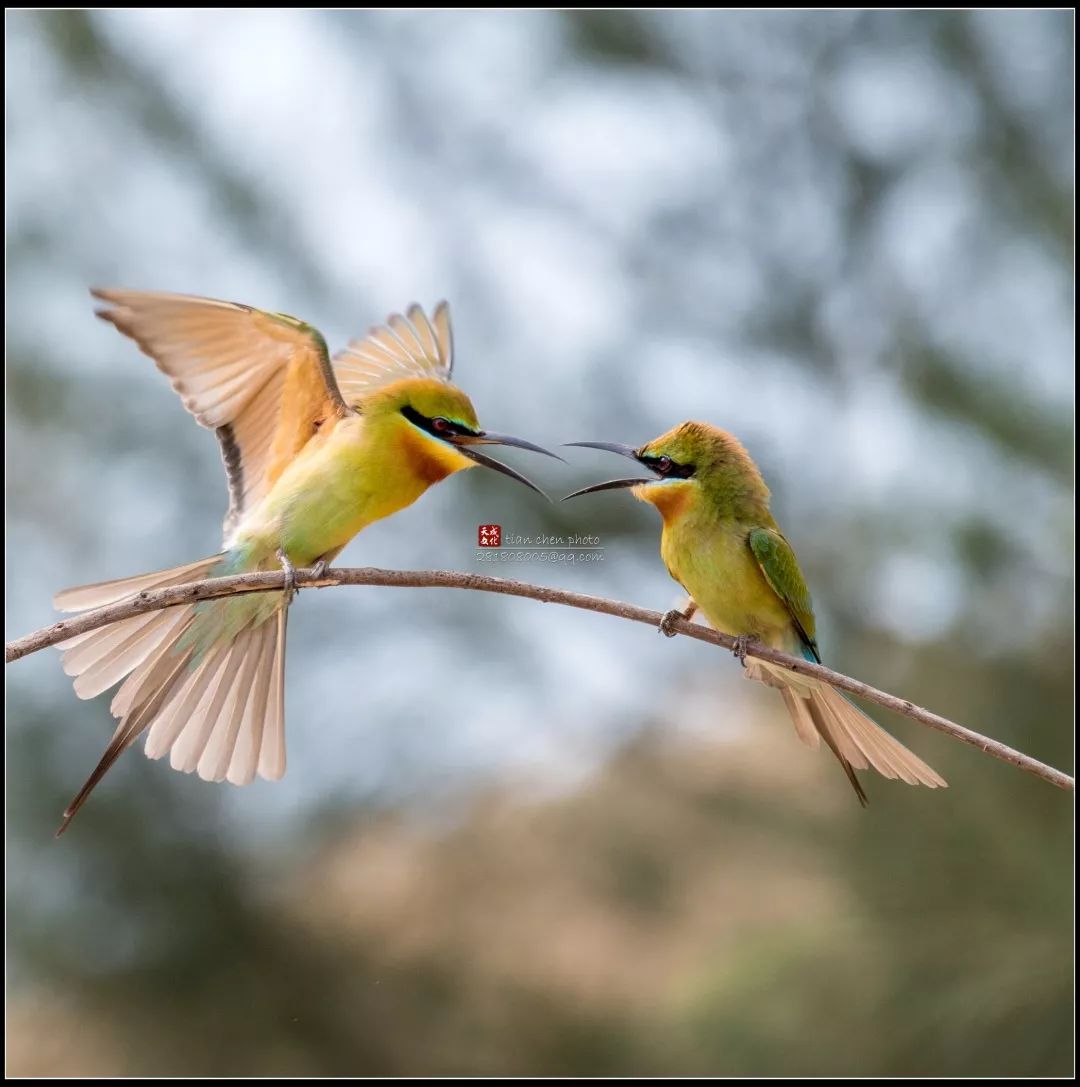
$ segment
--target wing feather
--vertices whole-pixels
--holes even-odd
[[[217,431],[230,487],[230,507],[224,523],[227,536],[248,509],[259,501],[326,418],[347,412],[323,338],[314,328],[288,315],[265,312],[242,305],[192,296],[113,289],[96,289],[91,292],[108,305],[97,313],[134,341],[169,378],[184,405],[200,424]]]
[[[793,550],[780,531],[769,528],[755,528],[748,533],[747,541],[758,565],[767,582],[784,604],[803,643],[813,654],[815,661],[822,662],[815,638],[815,619],[810,595]]]
[[[334,356],[333,367],[344,399],[351,404],[360,404],[371,390],[405,377],[427,377],[449,382],[453,365],[453,343],[448,303],[439,302],[430,320],[420,306],[414,303],[409,306],[405,316],[393,313],[384,325],[372,328],[366,337],[354,340]]]

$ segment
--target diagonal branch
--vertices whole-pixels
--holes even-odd
[[[627,603],[495,577],[448,571],[396,571],[373,568],[336,568],[318,577],[310,570],[296,571],[296,584],[301,587],[324,587],[346,585],[369,585],[414,588],[466,589],[520,597],[606,614],[658,627],[663,614]],[[77,635],[143,613],[172,606],[236,594],[283,589],[285,576],[280,570],[217,578],[138,593],[126,600],[76,615],[6,644],[5,664]],[[1065,790],[1074,790],[1074,778],[1029,756],[904,700],[830,669],[751,642],[746,655],[777,663],[795,672],[811,676],[944,733]],[[731,650],[737,645],[734,638],[698,624],[677,618],[669,624],[672,631]]]

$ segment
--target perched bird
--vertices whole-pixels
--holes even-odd
[[[156,759],[168,753],[175,769],[237,784],[284,775],[284,674],[286,619],[295,567],[324,567],[365,527],[412,504],[429,486],[460,470],[484,464],[538,491],[523,475],[480,452],[481,445],[513,446],[556,456],[520,438],[483,431],[469,398],[451,383],[453,351],[449,308],[440,302],[429,319],[416,304],[331,358],[320,332],[294,317],[216,300],[165,293],[108,289],[91,292],[107,304],[97,314],[134,340],[167,376],[198,423],[217,432],[230,493],[222,552],[184,566],[59,592],[54,605],[63,611],[80,611],[120,601],[138,592],[210,577],[285,568],[287,591],[227,597],[140,615],[62,642],[63,665],[80,697],[89,699],[124,679],[110,708],[120,722],[100,762],[64,813],[63,830],[122,752],[146,733],[146,755]]]
[[[708,424],[688,421],[639,448],[609,443],[582,442],[569,444],[607,450],[633,459],[652,473],[652,477],[612,480],[579,490],[566,498],[609,489],[631,488],[635,498],[655,505],[664,520],[660,552],[670,574],[691,596],[686,610],[667,612],[660,631],[671,636],[670,624],[676,616],[689,619],[699,608],[713,627],[739,639],[738,653],[750,676],[780,690],[800,740],[814,748],[822,738],[841,764],[862,805],[868,800],[853,770],[872,767],[885,777],[942,788],[947,782],[832,687],[769,662],[745,656],[750,640],[820,664],[811,598],[794,553],[770,512],[770,493],[758,469],[737,438]]]

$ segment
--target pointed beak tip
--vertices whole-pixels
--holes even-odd
[[[585,487],[564,497],[562,501],[592,493],[607,490],[630,488],[652,482],[646,478],[633,478],[631,479],[618,479],[604,482]]]
[[[476,463],[513,479],[543,497],[546,501],[551,502],[551,498],[530,480],[522,474],[471,446],[459,446],[460,452]]]
[[[599,442],[587,441],[563,443],[566,447],[577,447],[597,449],[618,454],[627,458],[637,460],[637,454],[633,447],[620,443]]]

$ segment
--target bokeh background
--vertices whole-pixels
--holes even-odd
[[[7,635],[50,623],[53,589],[183,562],[216,550],[227,496],[215,441],[191,423],[151,363],[91,314],[90,283],[191,291],[300,314],[338,345],[412,300],[453,302],[460,378],[487,425],[550,444],[584,438],[641,442],[692,416],[737,432],[761,465],[814,592],[824,649],[833,665],[1068,769],[1072,766],[1073,16],[1069,11],[957,13],[239,13],[119,11],[7,14]],[[828,754],[802,749],[773,694],[745,681],[728,654],[609,618],[475,594],[367,588],[301,594],[289,621],[288,777],[238,790],[185,777],[130,753],[63,839],[52,840],[60,812],[112,734],[106,697],[79,703],[51,650],[7,670],[8,1074],[381,1074],[1066,1075],[1072,1070],[1072,796],[883,711],[878,717],[950,779],[948,791],[926,792],[866,777],[873,805],[863,813]],[[622,494],[547,507],[505,479],[479,470],[449,481],[349,546],[341,563],[476,570],[475,526],[498,521],[506,532],[601,535],[605,561],[588,567],[538,564],[495,571],[665,608],[679,599],[657,556],[658,520]],[[557,495],[618,469],[604,454],[575,450],[568,466],[508,455]]]

